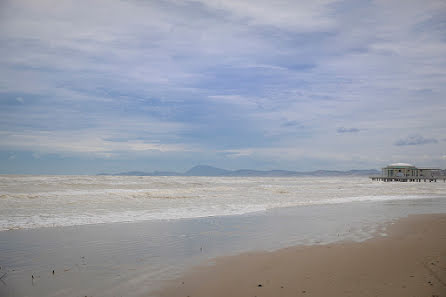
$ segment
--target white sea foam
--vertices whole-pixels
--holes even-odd
[[[282,207],[323,204],[334,204],[367,201],[380,201],[410,199],[419,199],[446,196],[446,183],[389,183],[373,182],[365,177],[296,178],[220,177],[127,177],[105,176],[0,176],[0,230],[62,226],[120,222],[130,222],[146,220],[166,220],[213,216],[236,215]]]

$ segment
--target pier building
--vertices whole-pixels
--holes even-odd
[[[414,165],[406,163],[394,163],[382,168],[382,174],[379,176],[370,176],[371,180],[376,180],[388,182],[389,181],[412,182],[422,182],[420,181],[428,182],[437,182],[437,180],[441,180],[446,181],[446,176],[441,175],[441,170],[438,168],[416,167]]]

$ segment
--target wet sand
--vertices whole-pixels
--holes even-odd
[[[441,214],[429,215],[413,215],[403,218],[388,226],[386,237],[378,237],[362,242],[345,242],[323,245],[291,247],[272,252],[245,253],[240,255],[216,258],[214,263],[193,269],[175,281],[169,281],[165,289],[156,293],[160,296],[173,297],[226,296],[349,296],[427,296],[431,297],[446,296],[446,214]]]
[[[194,284],[193,279],[172,281],[181,277],[196,267],[217,259],[217,266],[236,278],[212,277],[216,272],[209,271],[210,275],[199,276],[195,285],[201,286],[205,283],[211,293],[206,296],[237,295],[227,290],[248,290],[248,296],[261,296],[266,293],[277,296],[300,296],[305,289],[305,294],[342,282],[339,278],[352,279],[349,275],[336,274],[339,270],[357,272],[347,265],[364,264],[356,260],[351,264],[350,250],[343,255],[340,251],[335,258],[345,258],[337,263],[322,252],[338,247],[337,242],[360,242],[385,233],[383,226],[388,223],[415,214],[446,213],[446,198],[425,199],[418,200],[345,203],[339,204],[284,208],[244,215],[165,221],[150,221],[16,230],[0,232],[0,296],[62,296],[67,297],[90,296],[124,296],[131,297],[164,295],[162,296],[193,296],[199,293],[183,290]],[[299,255],[296,250],[313,250],[314,244],[319,244],[310,255],[304,254],[295,258],[287,258],[286,253]],[[422,275],[424,283],[429,288],[438,289],[438,283]],[[252,251],[280,251],[284,258],[267,258],[277,253],[252,253]],[[426,255],[433,256],[429,249],[435,246],[427,240]],[[172,287],[160,293],[167,281]],[[440,258],[437,268],[445,266]],[[329,244],[333,244],[330,249],[322,247]],[[437,291],[430,295],[415,295],[432,297]],[[286,269],[289,260],[292,265]],[[361,293],[355,296],[369,296]],[[282,250],[294,246],[301,247]],[[342,291],[342,296],[349,296]]]

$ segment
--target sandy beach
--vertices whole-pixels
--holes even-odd
[[[272,252],[245,253],[235,256],[217,258],[214,263],[193,269],[174,281],[169,282],[166,288],[159,292],[158,296],[189,296],[193,297],[208,296],[373,296],[446,296],[446,214],[434,214],[432,215],[413,215],[403,218],[388,226],[387,236],[374,238],[363,242],[345,242],[323,245],[291,247]]]
[[[376,201],[347,202],[275,208],[268,210],[237,215],[167,220],[159,220],[16,229],[0,232],[0,296],[126,296],[130,297],[151,296],[336,296],[383,296],[387,293],[393,296],[444,296],[444,256],[445,218],[440,213],[446,214],[446,199],[437,195],[444,193],[443,182],[430,188],[410,190],[411,185],[397,185],[404,190],[430,194],[415,198],[395,199],[390,196],[374,196]],[[362,183],[351,184],[351,188],[366,187],[362,190],[365,194],[375,187],[374,194],[381,193],[389,184]],[[341,195],[345,188],[340,189],[335,179],[325,190]],[[46,216],[29,216],[31,222],[47,225]],[[20,197],[4,199],[4,203],[10,200],[35,204],[37,199],[25,200]],[[49,209],[61,218],[66,209],[80,210],[66,207]],[[39,192],[39,198],[47,204],[55,198]],[[319,188],[320,179],[314,179],[306,192]],[[100,202],[111,209],[119,209],[112,200]],[[2,222],[22,223],[17,214]],[[95,202],[107,191],[101,189]],[[62,224],[78,221],[61,220]],[[72,201],[68,195],[61,200]],[[259,200],[267,196],[259,195]]]

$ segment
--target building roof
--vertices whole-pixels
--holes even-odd
[[[411,164],[405,163],[394,163],[387,166],[388,167],[415,167]]]
[[[420,167],[416,169],[425,170],[442,170],[439,168],[425,167]]]

